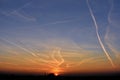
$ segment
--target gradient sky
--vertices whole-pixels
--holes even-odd
[[[119,35],[120,29],[120,0],[88,0],[88,4],[86,0],[0,0],[0,70],[10,70],[32,72],[30,71],[41,72],[39,73],[45,72],[49,73],[51,72],[56,73],[78,72],[102,70],[109,70],[113,69],[113,68],[98,40],[96,32],[96,28],[93,20],[89,10],[89,4],[97,23],[99,35],[104,47],[117,69],[120,69],[120,39]]]

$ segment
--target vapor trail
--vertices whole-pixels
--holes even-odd
[[[64,58],[63,60],[61,53],[60,55],[60,48],[56,48],[53,52],[52,56],[53,60],[57,62],[59,68],[59,66],[64,62]],[[55,57],[55,56],[57,53],[60,59],[60,61],[58,61]]]
[[[119,53],[110,43],[109,35],[110,31],[110,27],[108,26],[105,37],[106,43],[108,47],[109,47],[112,52],[114,52],[116,57],[119,56],[117,54]],[[111,7],[109,12],[108,15],[108,21],[111,25],[112,23],[111,17],[112,13],[114,7],[113,0],[110,0]]]
[[[101,47],[103,50],[106,56],[110,62],[112,66],[112,67],[116,67],[115,66],[111,58],[105,48],[102,42],[98,31],[98,27],[95,17],[91,8],[88,0],[87,0],[87,4],[90,12],[90,14],[94,23],[96,30],[97,37]]]
[[[59,48],[57,51],[57,52],[61,60],[59,63],[60,66],[64,61],[64,59],[63,59]]]
[[[37,55],[35,55],[35,53],[29,51],[29,50],[18,45],[13,42],[10,41],[6,39],[0,38],[1,39],[17,47],[31,54],[32,56],[37,57]]]
[[[93,63],[97,62],[96,63],[99,61],[102,61],[103,59],[103,55],[102,57],[100,56],[98,57],[94,57],[83,59],[79,62],[75,63],[70,64],[72,65],[68,64],[67,63],[66,67],[72,67],[70,66],[75,67],[76,65],[76,67],[85,63],[95,62]]]
[[[59,63],[57,59],[55,58],[56,50],[53,50],[52,55],[53,56],[51,56],[53,60],[57,63]]]
[[[108,22],[111,24],[112,23],[111,18],[110,18],[114,7],[113,0],[110,0],[111,7],[108,14]]]
[[[109,43],[111,42],[109,38],[109,27],[106,32],[105,38],[106,42],[107,45],[110,49],[115,55],[116,58],[120,56],[118,53],[120,53],[114,48],[116,47],[114,47]]]

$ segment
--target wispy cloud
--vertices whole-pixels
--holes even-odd
[[[89,3],[89,0],[87,0],[87,3],[89,11],[93,21],[96,31],[96,33],[99,43],[105,54],[108,59],[113,67],[114,69],[115,66],[112,60],[112,59],[106,49],[101,39],[98,29],[99,28],[95,17],[93,13],[92,9]]]
[[[114,43],[113,39],[114,41],[116,37],[112,34],[112,31],[111,33],[109,27],[106,32],[106,33],[105,37],[104,37],[107,45],[110,50],[112,51],[116,58],[119,58],[120,56],[119,51],[114,47]]]
[[[110,0],[111,5],[108,15],[108,21],[111,25],[112,22],[111,19],[111,15],[114,7],[113,0]]]
[[[23,19],[29,21],[36,21],[36,18],[28,15],[26,13],[26,15],[21,13],[17,11],[15,11],[10,14],[13,15]]]
[[[36,18],[26,13],[23,9],[24,8],[25,8],[31,4],[33,2],[31,1],[29,2],[28,2],[22,6],[21,6],[18,8],[12,11],[0,11],[0,13],[6,16],[13,17],[17,18],[15,19],[20,19],[28,21],[36,21]]]
[[[58,20],[44,24],[41,26],[53,25],[60,24],[67,23],[79,20],[79,19],[78,15],[76,18],[76,16],[74,17],[70,18],[72,17],[63,19],[62,20]]]
[[[60,21],[57,21],[46,24],[43,25],[49,25],[56,24],[65,23],[73,21],[74,20],[64,20]]]

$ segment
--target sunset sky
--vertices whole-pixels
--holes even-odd
[[[72,73],[97,72],[104,71],[109,71],[113,70],[116,71],[120,69],[120,36],[119,38],[120,32],[120,0],[0,0],[0,71],[20,72],[43,73],[53,73],[57,74]]]

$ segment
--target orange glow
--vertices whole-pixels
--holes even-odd
[[[57,75],[62,71],[58,68],[57,68],[53,69],[52,73],[53,72],[55,76],[59,76]]]
[[[56,76],[64,74],[75,73],[80,73],[97,72],[114,71],[120,71],[120,65],[118,64],[120,60],[120,56],[118,56],[119,58],[114,60],[115,63],[116,61],[116,65],[117,67],[115,69],[110,66],[110,64],[104,55],[87,51],[82,50],[78,51],[66,51],[54,50],[50,50],[52,51],[47,51],[42,54],[38,55],[37,53],[34,54],[37,54],[37,57],[28,54],[24,55],[23,55],[22,51],[21,54],[17,55],[11,55],[5,54],[7,55],[1,55],[0,58],[0,71],[20,72],[27,73],[41,73],[39,74],[46,73],[53,73],[55,77]],[[20,53],[19,51],[18,53]]]
[[[56,76],[60,75],[58,73],[54,73],[55,77]]]

